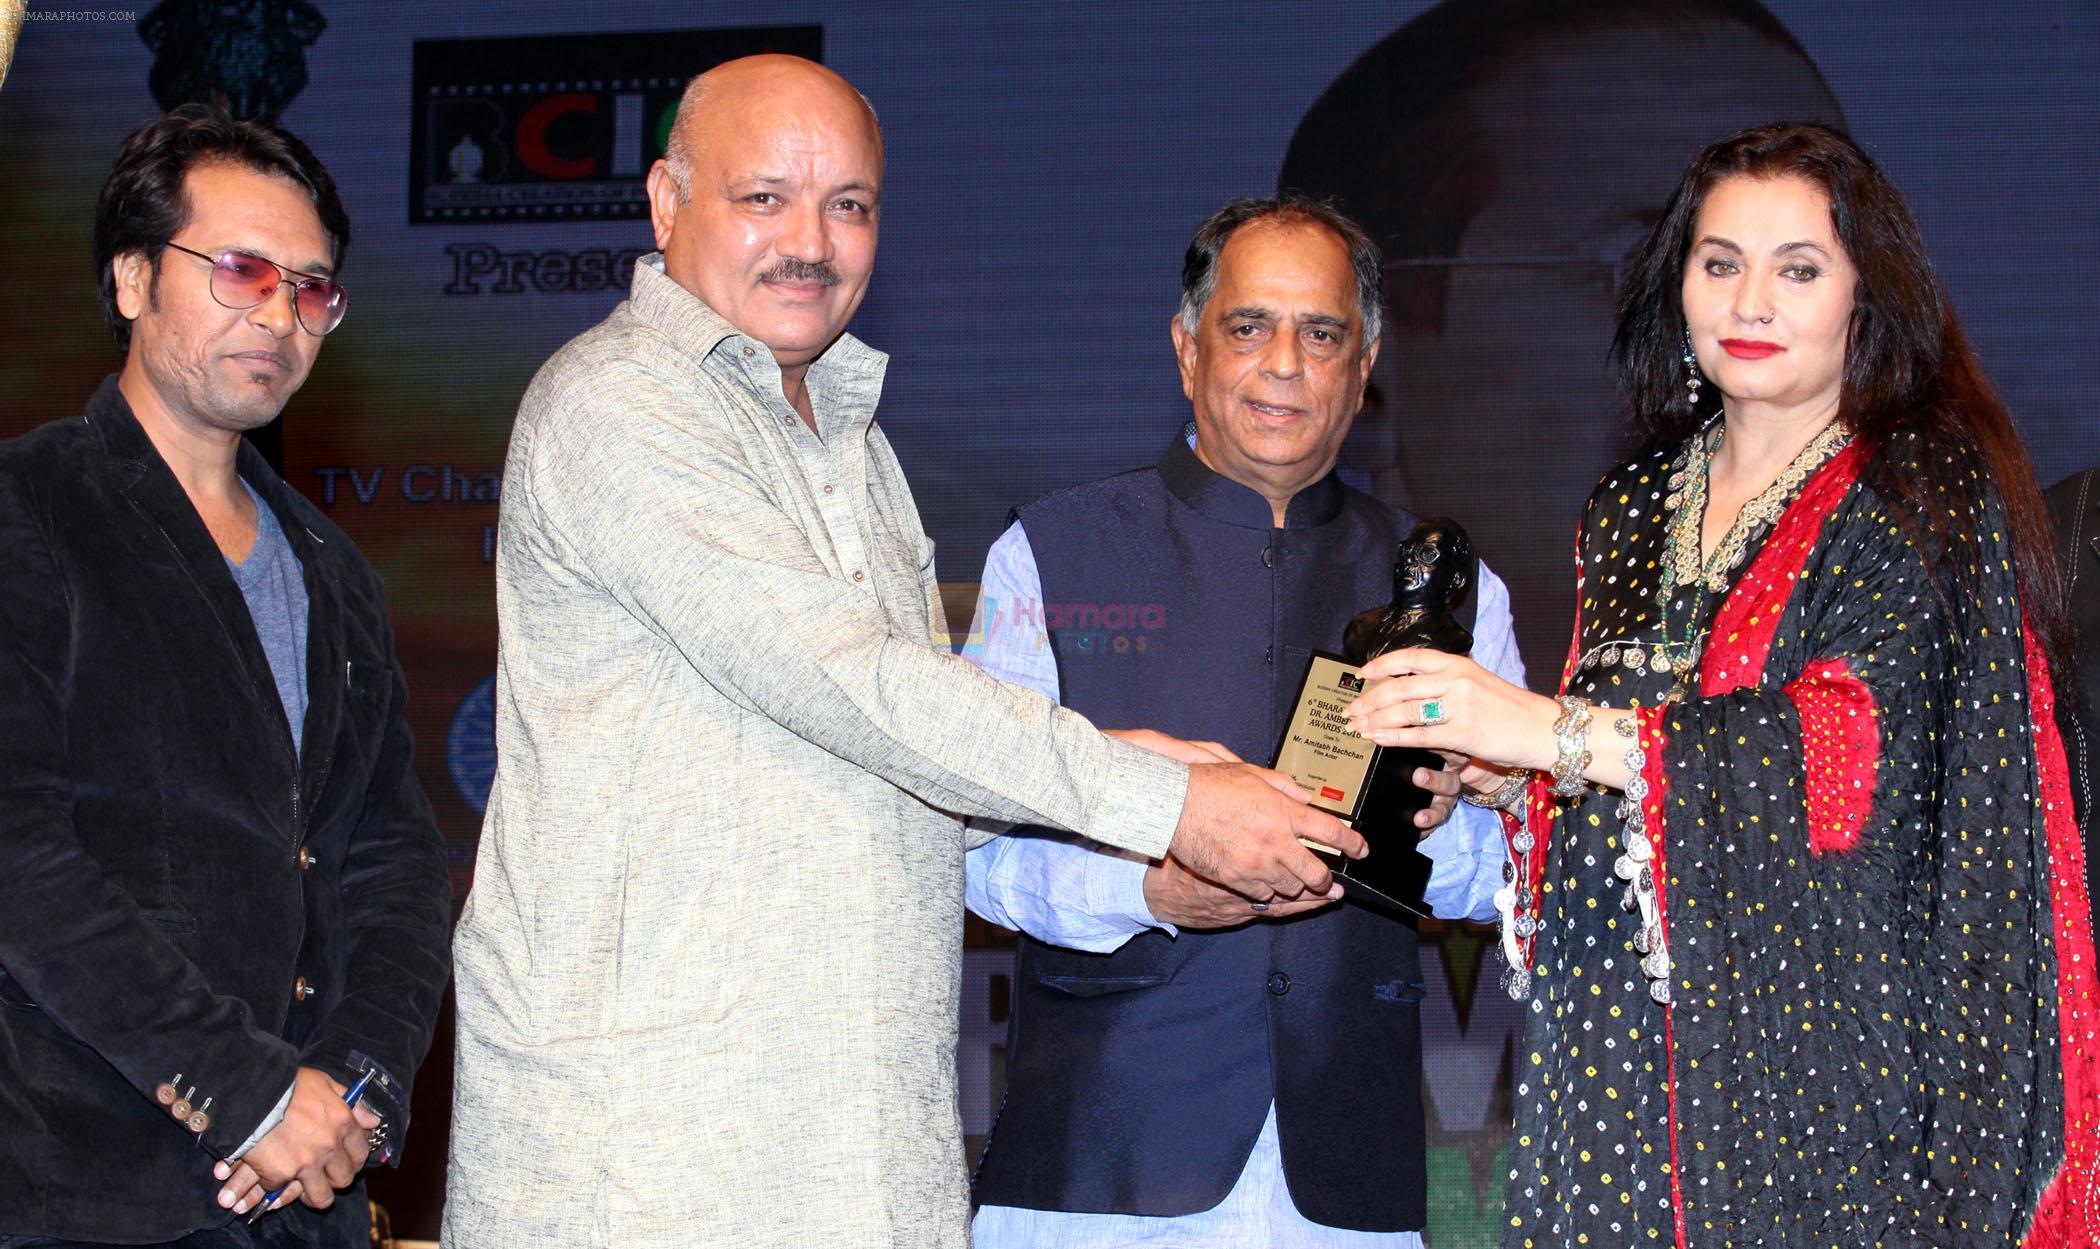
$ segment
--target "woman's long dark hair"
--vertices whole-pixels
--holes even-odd
[[[1621,295],[1614,351],[1639,431],[1655,446],[1681,442],[1697,430],[1720,404],[1712,386],[1696,409],[1686,398],[1682,283],[1700,207],[1713,185],[1732,177],[1800,177],[1820,186],[1831,202],[1834,230],[1859,275],[1837,416],[1863,448],[1863,477],[1891,506],[1935,569],[1959,569],[1974,541],[1946,500],[1975,498],[1972,474],[1980,467],[2004,506],[2024,607],[2062,686],[2067,626],[2061,570],[2047,513],[2023,445],[1956,319],[1904,200],[1891,182],[1849,137],[1821,125],[1767,125],[1740,131],[1707,147],[1689,165],[1652,234],[1630,267]]]

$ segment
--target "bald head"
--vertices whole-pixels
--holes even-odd
[[[0,0],[0,83],[4,83],[18,37],[26,15],[26,0]]]
[[[840,335],[866,290],[875,250],[883,160],[881,136],[871,107],[841,76],[819,64],[789,55],[762,55],[728,62],[695,79],[684,96],[665,155],[648,178],[652,224],[667,274],[746,335],[771,349],[791,395],[798,392],[802,371]]]
[[[838,73],[816,62],[787,54],[762,54],[732,60],[693,78],[684,91],[663,156],[668,174],[682,195],[690,195],[693,152],[724,124],[747,124],[754,119],[744,110],[754,101],[777,107],[790,100],[800,104],[841,109],[858,116],[873,141],[879,165],[883,152],[882,137],[873,105]]]

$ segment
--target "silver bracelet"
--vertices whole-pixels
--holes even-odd
[[[1553,700],[1562,707],[1562,713],[1553,726],[1557,747],[1557,758],[1551,768],[1552,794],[1560,799],[1578,796],[1586,785],[1585,773],[1593,758],[1586,744],[1592,720],[1592,705],[1587,699],[1562,694]]]
[[[1461,799],[1471,805],[1488,809],[1507,810],[1515,809],[1529,786],[1533,773],[1527,769],[1521,769],[1511,774],[1499,787],[1484,795],[1478,794],[1469,789],[1461,789]]]

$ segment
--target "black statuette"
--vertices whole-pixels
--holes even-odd
[[[1474,554],[1464,530],[1448,518],[1422,521],[1398,547],[1392,603],[1357,614],[1344,630],[1342,655],[1315,655],[1309,663],[1296,707],[1277,752],[1277,766],[1315,795],[1314,802],[1352,825],[1372,847],[1364,860],[1326,856],[1352,899],[1382,909],[1429,918],[1431,912],[1424,897],[1432,864],[1419,850],[1415,815],[1431,805],[1434,796],[1412,782],[1417,768],[1441,769],[1443,759],[1426,749],[1381,748],[1345,731],[1338,713],[1365,685],[1357,670],[1372,659],[1391,650],[1421,648],[1461,654],[1469,652],[1474,639],[1455,611],[1474,581]]]
[[[1433,518],[1420,523],[1399,546],[1394,571],[1394,600],[1390,605],[1361,613],[1352,619],[1344,632],[1344,652],[1352,663],[1360,665],[1391,650],[1421,648],[1456,654],[1469,654],[1475,639],[1459,620],[1456,609],[1473,582],[1473,552],[1465,531],[1449,518]]]

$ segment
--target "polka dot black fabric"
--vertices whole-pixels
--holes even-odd
[[[2092,953],[2082,875],[2054,870],[2030,676],[2005,525],[1986,484],[1946,504],[1967,517],[1973,542],[1933,568],[1860,474],[1857,449],[1826,463],[1713,594],[1697,583],[1662,592],[1677,450],[1648,456],[1610,474],[1590,500],[1578,549],[1580,612],[1567,689],[1608,707],[1647,707],[1651,819],[1670,961],[1665,986],[1651,986],[1635,943],[1643,925],[1613,864],[1624,852],[1618,794],[1596,790],[1553,810],[1538,898],[1531,1001],[1517,1062],[1516,1129],[1503,1244],[1509,1249],[1645,1245],[1829,1247],[2042,1245],[2029,1228],[2050,1189],[2049,1244],[2099,1245],[2092,1161]],[[1654,656],[1678,643],[1693,646],[1698,670],[1684,678]],[[2069,1114],[2073,1166],[2067,1168],[2066,1060],[2074,1069]]]

